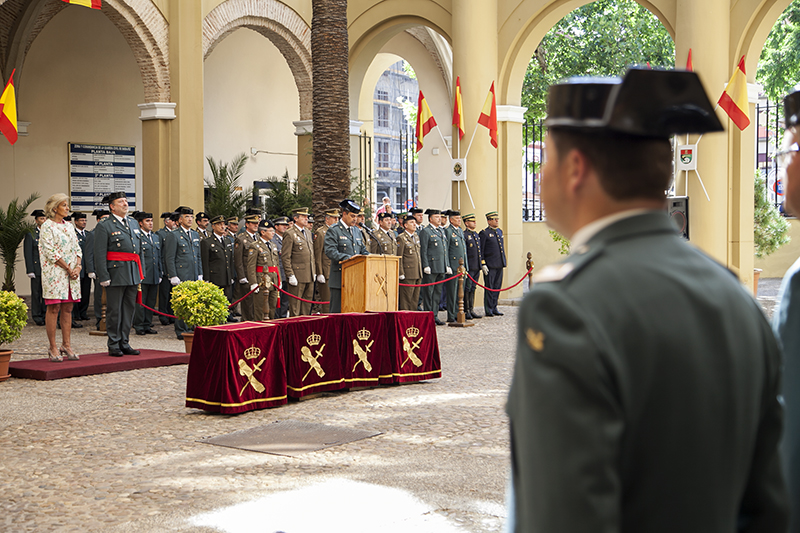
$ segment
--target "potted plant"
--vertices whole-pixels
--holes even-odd
[[[15,292],[15,284],[14,279],[19,247],[26,233],[33,231],[35,224],[26,220],[28,216],[27,208],[40,196],[34,193],[27,199],[21,203],[16,198],[9,203],[7,210],[0,209],[0,254],[5,265],[5,275],[2,290]]]
[[[7,380],[10,376],[8,370],[12,350],[3,350],[1,345],[13,342],[19,338],[26,323],[28,310],[27,306],[22,299],[12,292],[4,291],[0,291],[0,382]]]
[[[222,289],[209,282],[203,281],[187,281],[179,283],[172,291],[171,302],[175,316],[184,321],[188,326],[210,326],[223,324],[227,321],[229,303]],[[193,334],[189,333],[183,333],[187,353],[191,353]]]
[[[789,228],[789,223],[767,197],[765,179],[757,172],[754,182],[755,191],[754,198],[754,248],[756,257],[761,258],[770,254],[789,242],[791,238],[787,235]],[[757,296],[759,277],[762,269],[754,269],[754,296]]]

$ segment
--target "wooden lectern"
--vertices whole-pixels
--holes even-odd
[[[341,313],[355,312],[361,313],[368,312],[397,311],[399,296],[399,257],[388,255],[369,255],[367,256],[355,256],[341,263],[342,267]]]

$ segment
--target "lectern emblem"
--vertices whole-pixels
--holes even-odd
[[[246,377],[248,381],[245,384],[240,391],[239,396],[241,396],[249,384],[259,393],[265,392],[265,386],[255,377],[255,373],[259,371],[265,360],[265,356],[256,364],[251,368],[247,362],[243,359],[238,359],[239,374]],[[243,352],[244,358],[250,360],[258,358],[260,356],[261,352],[260,348],[252,346]]]
[[[311,366],[303,377],[301,381],[305,380],[311,370],[315,370],[319,378],[324,377],[325,372],[318,361],[318,358],[322,358],[325,345],[324,343],[319,350],[315,350],[316,356],[312,355],[311,350],[309,346],[317,346],[321,340],[321,336],[313,332],[307,339],[308,346],[304,346],[301,349],[301,360],[308,363]]]
[[[359,363],[361,363],[367,372],[372,372],[372,366],[368,359],[368,355],[375,340],[369,342],[363,349],[359,343],[359,341],[367,341],[372,333],[365,328],[363,328],[357,332],[357,339],[352,339],[353,345],[354,353],[358,358],[353,368],[354,372]]]
[[[414,366],[418,367],[422,366],[422,362],[415,353],[414,350],[418,349],[424,337],[420,337],[417,342],[409,341],[409,338],[413,338],[419,335],[419,329],[413,326],[406,330],[406,336],[403,336],[403,349],[407,356],[407,357],[400,366],[402,367],[410,360]]]

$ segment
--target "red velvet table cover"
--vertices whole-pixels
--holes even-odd
[[[393,381],[398,383],[419,381],[441,377],[441,366],[436,329],[433,314],[429,312],[405,311],[380,313],[385,317],[387,325],[389,342],[392,353],[392,371]]]
[[[346,388],[343,362],[340,356],[340,336],[336,326],[338,320],[327,315],[315,315],[313,316],[303,316],[272,322],[279,325],[282,331],[284,354],[286,365],[286,374],[287,392],[290,397],[299,398],[309,394]]]
[[[329,315],[337,324],[336,328],[340,336],[340,350],[346,383],[348,387],[376,386],[380,383],[391,383],[393,378],[392,373],[392,356],[389,347],[388,332],[384,315],[377,313],[347,313],[343,314]]]
[[[251,410],[282,405],[287,402],[287,375],[282,342],[281,327],[276,324],[252,322],[208,327],[197,327],[195,331],[187,378],[186,406],[222,413],[239,413]]]

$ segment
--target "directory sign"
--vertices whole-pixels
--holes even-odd
[[[71,206],[72,211],[89,212],[107,205],[102,202],[103,197],[113,192],[125,192],[128,198],[130,211],[135,210],[135,192],[136,188],[135,167],[135,146],[90,144],[82,143],[69,143],[69,167]]]

